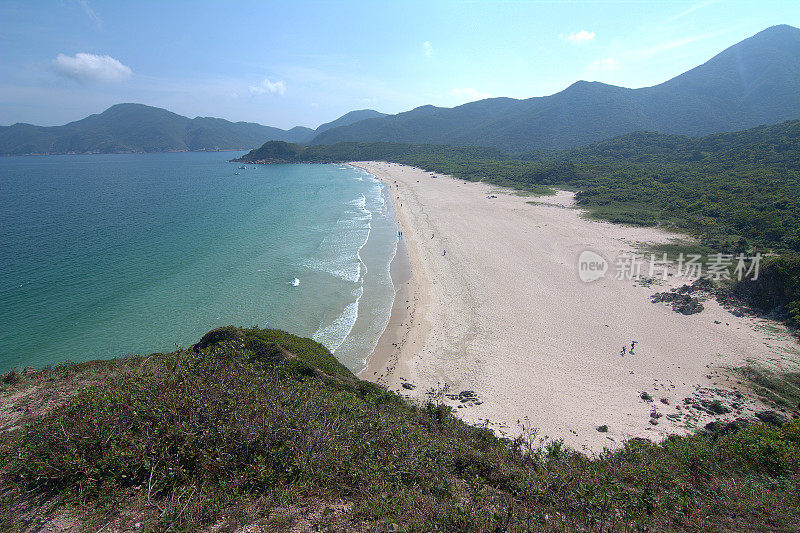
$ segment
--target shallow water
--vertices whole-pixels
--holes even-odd
[[[0,158],[0,372],[15,366],[41,366],[69,359],[75,361],[168,350],[195,342],[209,329],[228,324],[279,328],[323,342],[352,370],[359,371],[386,323],[394,293],[388,268],[397,246],[397,226],[382,184],[363,171],[344,165],[249,165],[243,170],[225,161],[239,154],[225,152],[51,156]]]

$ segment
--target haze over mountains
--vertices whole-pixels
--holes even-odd
[[[405,113],[367,120],[323,132],[312,140],[313,144],[331,144],[342,141],[419,143],[487,146],[513,152],[542,148],[570,148],[640,130],[696,136],[719,132],[733,131],[800,118],[800,30],[788,25],[771,27],[725,50],[704,64],[656,86],[637,89],[631,89],[594,82],[578,81],[563,91],[549,96],[526,99],[496,98],[477,101],[453,108],[423,106]]]
[[[125,103],[114,105],[105,111],[62,126],[46,127],[20,123],[0,128],[0,154],[45,154],[97,152],[104,153],[221,150],[230,149],[245,149],[258,146],[267,140],[282,140],[295,143],[306,144],[316,135],[328,129],[368,118],[380,117],[384,114],[371,110],[353,111],[316,129],[297,127],[288,130],[244,122],[231,122],[220,118],[198,117],[192,119],[163,109],[139,104]]]
[[[800,30],[790,25],[773,26],[728,48],[705,63],[663,83],[651,87],[632,89],[595,82],[579,81],[553,95],[526,99],[490,98],[447,109],[428,105],[391,116],[371,110],[353,111],[314,130],[300,126],[287,130],[257,124],[202,117],[191,119],[165,110],[138,104],[117,104],[104,112],[63,126],[49,127],[20,124],[0,128],[0,154],[118,152],[239,149],[252,148],[272,140],[304,144],[333,144],[339,142],[387,142],[485,146],[516,153],[534,149],[560,149],[571,148],[640,130],[694,136],[738,130],[800,118]]]

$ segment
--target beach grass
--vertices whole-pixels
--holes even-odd
[[[778,408],[800,409],[800,372],[776,372],[750,365],[738,370],[752,385],[756,393],[761,397]]]

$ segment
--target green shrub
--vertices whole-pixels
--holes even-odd
[[[16,529],[19,505],[31,505],[28,498],[53,497],[55,511],[72,506],[101,526],[124,516],[138,516],[147,531],[198,530],[220,523],[232,529],[280,508],[274,523],[293,523],[288,509],[308,509],[317,502],[342,501],[353,504],[341,529],[380,529],[395,521],[404,530],[526,531],[533,529],[603,530],[794,529],[799,502],[796,488],[800,474],[800,421],[778,426],[753,425],[736,431],[668,438],[662,444],[630,439],[620,449],[588,457],[567,448],[561,440],[547,441],[543,448],[532,441],[529,450],[504,444],[490,430],[464,425],[444,404],[411,405],[397,395],[341,371],[330,354],[316,343],[273,330],[233,330],[201,349],[68,367],[73,374],[105,372],[96,385],[80,390],[64,404],[30,420],[0,443],[0,478],[5,489],[0,504],[0,529]],[[280,347],[280,359],[257,357],[262,348]],[[326,366],[325,370],[310,364],[314,359]]]

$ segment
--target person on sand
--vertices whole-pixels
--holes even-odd
[[[446,250],[443,251],[443,256],[447,255],[446,254]]]
[[[631,343],[630,354],[634,355],[634,349],[637,342],[638,341],[632,341]]]
[[[624,357],[626,355],[627,351],[627,346],[625,345],[623,345],[621,353],[621,356]]]

